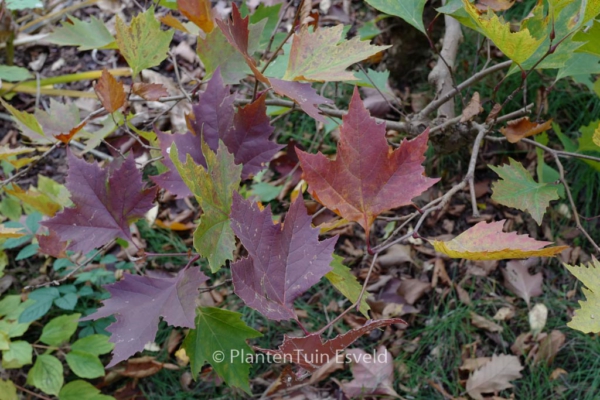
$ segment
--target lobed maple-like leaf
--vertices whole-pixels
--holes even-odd
[[[291,337],[285,334],[283,342],[279,347],[278,350],[257,348],[258,350],[267,354],[275,355],[300,366],[309,371],[313,372],[321,366],[325,364],[330,360],[339,357],[340,351],[348,347],[359,338],[375,329],[394,324],[402,324],[407,325],[405,321],[399,318],[392,319],[372,320],[367,321],[362,327],[355,328],[330,340],[323,341],[321,335],[317,333],[313,333],[302,337]]]
[[[123,83],[117,81],[115,77],[105,68],[102,71],[101,77],[94,86],[94,90],[106,112],[112,113],[120,109],[125,104],[126,98],[125,89],[124,91]]]
[[[492,184],[492,199],[501,204],[521,210],[530,212],[535,221],[540,225],[546,210],[549,205],[550,201],[559,199],[558,190],[558,186],[553,184],[543,183],[537,183],[521,163],[520,163],[509,157],[509,165],[505,165],[501,167],[489,166],[492,170],[498,174],[501,180],[497,181]]]
[[[366,0],[367,3],[373,7],[387,14],[396,16],[402,19],[416,28],[424,34],[426,34],[425,27],[423,23],[423,13],[425,4],[427,0],[397,1],[395,0]]]
[[[333,81],[356,80],[354,73],[345,70],[350,66],[392,46],[373,46],[367,41],[361,41],[359,35],[348,41],[342,38],[343,24],[328,28],[319,28],[314,32],[310,32],[307,26],[302,27],[299,33],[295,33],[293,37],[288,66],[283,79],[290,81],[300,80],[315,81]]]
[[[273,224],[270,206],[260,211],[258,205],[249,200],[245,200],[235,191],[231,214],[231,227],[248,252],[249,256],[234,263],[231,268],[235,293],[250,307],[257,310],[269,319],[278,320],[297,318],[292,304],[296,298],[318,282],[331,268],[332,255],[337,236],[323,241],[318,240],[318,228],[311,227],[311,217],[307,214],[302,197],[297,198],[292,204],[286,216],[284,224]]]
[[[371,354],[359,348],[346,350],[346,359],[352,361],[351,370],[354,378],[352,381],[343,383],[342,388],[344,392],[349,398],[353,398],[368,395],[380,395],[399,398],[393,387],[394,377],[394,358],[392,354],[388,352],[385,346],[380,346],[375,353]]]
[[[91,164],[84,161],[69,152],[68,157],[69,171],[66,181],[66,187],[72,193],[73,208],[67,208],[49,220],[41,223],[59,236],[61,241],[70,241],[69,250],[86,252],[101,246],[118,237],[128,240],[132,239],[129,227],[131,223],[140,218],[153,207],[153,202],[157,188],[144,189],[141,172],[137,170],[132,154],[122,163],[116,159],[106,168],[102,168],[95,162]]]
[[[466,386],[467,393],[475,400],[484,400],[482,393],[490,393],[499,391],[513,387],[510,381],[521,378],[520,372],[523,368],[517,356],[500,354],[502,355],[493,355],[490,361],[485,364],[471,375],[467,381]]]
[[[422,164],[427,147],[428,131],[409,141],[404,140],[397,149],[392,150],[385,139],[385,125],[377,123],[364,106],[356,87],[350,104],[348,114],[343,117],[337,155],[335,161],[331,161],[322,154],[310,154],[297,150],[306,182],[308,183],[311,195],[325,206],[349,221],[358,222],[366,231],[368,236],[371,224],[378,214],[391,209],[410,204],[412,199],[426,190],[439,180],[425,177]]]
[[[592,261],[586,265],[582,264],[579,266],[563,264],[584,286],[582,290],[586,300],[580,300],[579,304],[581,308],[575,311],[573,318],[567,325],[573,329],[586,333],[596,333],[600,332],[600,319],[598,310],[600,309],[600,262],[593,256]]]
[[[447,255],[452,258],[460,258],[474,260],[489,260],[512,259],[535,257],[551,257],[568,248],[568,246],[556,246],[543,248],[553,242],[538,241],[525,235],[519,235],[515,232],[506,233],[502,231],[505,220],[488,223],[482,221],[459,235],[450,241],[442,241],[432,240],[431,243],[436,251]]]
[[[103,22],[94,16],[91,16],[89,22],[83,21],[69,15],[66,21],[52,33],[45,38],[48,42],[64,46],[78,46],[79,51],[104,48],[112,44],[115,40],[111,33],[106,27]]]
[[[113,366],[138,352],[143,350],[146,344],[154,341],[158,330],[159,316],[163,318],[169,325],[190,328],[195,328],[195,312],[199,286],[209,279],[201,272],[199,266],[180,271],[175,277],[159,278],[127,274],[121,281],[105,286],[112,296],[108,299],[103,301],[103,306],[94,313],[81,319],[81,321],[94,320],[115,315],[116,321],[105,330],[112,333],[110,340],[114,344],[113,357],[107,367]]]
[[[322,115],[320,113],[318,106],[322,104],[333,104],[333,101],[318,94],[316,90],[312,87],[310,83],[304,83],[292,81],[287,81],[274,78],[268,78],[274,91],[280,95],[288,97],[298,104],[303,111],[316,120],[324,123],[327,122],[326,118]]]
[[[215,25],[213,19],[211,12],[211,4],[209,0],[177,0],[177,6],[180,12],[187,18],[206,33],[210,33],[214,28]]]
[[[231,211],[233,193],[238,189],[242,169],[242,165],[235,165],[233,155],[228,152],[221,140],[216,154],[202,141],[202,150],[207,166],[206,168],[194,163],[192,157],[188,154],[186,163],[182,164],[179,160],[178,149],[173,145],[170,153],[171,159],[184,181],[196,198],[203,213],[200,222],[193,235],[194,247],[200,254],[207,258],[212,272],[216,272],[227,260],[232,260],[235,247],[235,237],[230,225],[229,215]]]
[[[170,43],[173,37],[174,31],[161,31],[160,24],[154,17],[154,8],[151,7],[144,12],[136,15],[132,20],[129,27],[117,15],[116,20],[116,39],[119,50],[133,71],[131,76],[136,76],[143,70],[157,65],[166,58]]]

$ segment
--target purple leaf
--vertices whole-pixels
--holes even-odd
[[[268,78],[274,91],[279,94],[290,98],[299,105],[301,109],[316,120],[324,123],[327,121],[317,107],[322,104],[332,104],[333,101],[324,97],[319,95],[310,83],[304,83],[293,81],[288,81],[272,78]]]
[[[42,224],[57,234],[61,241],[70,241],[67,250],[87,252],[101,246],[118,237],[131,241],[130,224],[141,217],[152,208],[157,188],[144,189],[141,172],[137,170],[132,154],[124,161],[117,159],[105,168],[100,168],[97,162],[90,164],[68,152],[69,172],[66,181],[66,186],[72,195],[71,199],[75,207],[65,209],[54,217]]]
[[[127,274],[123,280],[105,287],[111,294],[111,298],[103,301],[103,307],[93,314],[81,319],[81,321],[93,320],[110,316],[115,314],[117,321],[109,326],[106,330],[112,333],[110,340],[115,346],[112,359],[107,367],[113,366],[142,350],[147,343],[154,341],[158,327],[159,319],[161,315],[169,325],[190,328],[195,328],[195,303],[198,293],[199,286],[208,279],[197,266],[179,272],[178,276],[167,278],[156,278]]]
[[[231,215],[231,227],[248,252],[250,257],[237,261],[231,268],[235,293],[250,307],[255,309],[270,319],[281,320],[296,318],[293,306],[293,301],[320,280],[331,269],[332,253],[338,236],[322,241],[318,240],[319,228],[311,228],[311,217],[307,215],[301,196],[291,205],[284,224],[273,224],[270,206],[261,212],[257,204],[245,200],[235,191]]]

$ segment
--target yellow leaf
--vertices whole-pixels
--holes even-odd
[[[592,139],[595,144],[600,147],[600,125],[599,125],[594,132]]]
[[[587,265],[574,266],[565,264],[564,265],[575,277],[586,286],[581,289],[587,300],[579,300],[580,309],[575,311],[574,317],[567,325],[572,328],[587,333],[596,333],[600,332],[600,264],[597,259],[593,257],[591,262]]]
[[[0,225],[0,238],[16,238],[21,237],[25,235],[25,233],[21,232],[21,228],[10,228],[3,226],[5,225]]]
[[[518,32],[512,32],[509,23],[500,20],[498,16],[491,11],[482,15],[475,5],[471,4],[468,0],[463,0],[464,7],[468,13],[475,22],[485,36],[492,40],[493,42],[505,55],[518,64],[522,63],[532,56],[545,39],[544,37],[537,39],[533,37],[528,29],[523,28]]]
[[[525,235],[519,235],[515,232],[506,233],[502,231],[505,220],[488,223],[484,221],[480,222],[450,241],[445,242],[433,240],[431,242],[436,251],[447,255],[452,258],[460,258],[474,260],[489,260],[512,259],[535,257],[548,257],[553,256],[568,248],[568,246],[558,246],[543,248],[552,242],[538,241]]]
[[[17,185],[13,185],[13,189],[5,189],[6,192],[11,195],[18,198],[38,211],[48,216],[53,216],[64,207],[61,205],[55,202],[45,194],[40,192],[35,188],[31,188],[25,191]]]

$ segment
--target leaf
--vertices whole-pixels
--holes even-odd
[[[15,386],[12,381],[8,380],[0,379],[0,400],[19,400],[19,398],[17,394],[17,390]]]
[[[425,160],[424,153],[427,148],[428,130],[409,142],[404,140],[398,148],[392,151],[385,138],[385,125],[376,122],[365,108],[355,87],[348,114],[343,117],[336,161],[331,161],[322,154],[309,154],[297,149],[304,176],[312,196],[326,207],[347,220],[358,222],[369,236],[370,227],[377,215],[385,211],[405,205],[411,204],[411,200],[436,183],[439,179],[431,179],[424,176],[424,169],[421,164]]]
[[[320,122],[326,123],[327,119],[322,115],[317,107],[322,104],[333,104],[333,101],[318,94],[316,90],[312,87],[310,83],[306,83],[287,81],[273,78],[269,78],[272,87],[275,92],[283,96],[287,96],[300,106],[301,109],[314,119]]]
[[[16,82],[25,80],[30,79],[34,76],[25,68],[16,66],[0,65],[0,80],[11,82]]]
[[[362,285],[360,285],[356,277],[352,274],[350,269],[343,264],[343,258],[337,255],[333,254],[333,260],[331,263],[332,270],[325,275],[325,278],[348,299],[354,304],[358,299],[362,290]],[[365,317],[369,318],[368,312],[370,308],[366,301],[366,296],[362,297],[360,305],[360,311]]]
[[[342,383],[342,389],[348,398],[361,397],[368,395],[380,395],[401,398],[394,390],[394,368],[393,357],[384,346],[380,346],[375,353],[368,353],[361,348],[351,349],[346,351],[345,359],[352,361],[351,369],[354,379],[349,382]]]
[[[535,257],[551,257],[565,250],[569,246],[557,246],[542,248],[552,242],[538,241],[525,235],[519,235],[515,232],[506,233],[502,231],[505,220],[488,223],[482,221],[470,228],[450,241],[440,241],[434,240],[430,241],[436,251],[452,258],[460,258],[474,260],[494,260]]]
[[[90,16],[89,22],[86,22],[69,15],[59,28],[45,38],[48,42],[64,46],[78,46],[79,51],[104,48],[113,43],[115,39],[106,27],[103,22],[98,19],[94,16]]]
[[[136,15],[132,20],[129,27],[117,15],[116,20],[116,38],[119,50],[133,71],[131,76],[136,76],[143,70],[158,65],[166,58],[170,43],[173,37],[174,31],[161,31],[160,24],[154,17],[154,10],[152,7],[144,12]]]
[[[475,92],[467,106],[463,109],[462,114],[460,121],[462,123],[473,120],[473,118],[485,110],[483,108],[481,105],[479,92]]]
[[[210,33],[214,28],[215,25],[211,13],[211,5],[209,0],[177,0],[177,7],[182,14],[206,33]]]
[[[84,351],[73,350],[66,354],[65,358],[70,369],[80,378],[92,379],[105,376],[105,371],[99,357]]]
[[[63,385],[64,380],[63,375],[63,367],[61,362],[56,357],[46,354],[38,356],[33,366],[29,372],[27,378],[27,383],[39,389],[46,394],[57,395]]]
[[[493,355],[491,361],[487,363],[472,374],[467,381],[466,386],[467,393],[473,398],[477,400],[484,400],[482,393],[491,393],[514,387],[509,381],[521,378],[520,372],[523,368],[517,356],[507,355]]]
[[[101,77],[94,86],[94,90],[106,112],[113,113],[123,107],[126,101],[126,94],[122,83],[117,81],[112,74],[110,74],[106,68],[103,68]]]
[[[239,188],[242,166],[234,165],[234,156],[227,151],[223,142],[220,140],[216,155],[203,140],[202,145],[202,151],[206,161],[207,168],[197,165],[188,153],[185,165],[180,162],[177,147],[173,145],[170,152],[171,159],[184,181],[196,198],[203,212],[200,222],[193,235],[194,247],[200,254],[207,258],[212,272],[216,272],[228,260],[233,260],[233,253],[236,248],[235,236],[230,226],[229,216],[231,209],[233,192]]]
[[[598,56],[600,56],[600,21],[594,21],[593,25],[587,30],[581,30],[573,36],[573,41],[579,42],[583,42],[581,46],[577,48],[577,52],[583,52]]]
[[[68,243],[66,242],[60,241],[60,237],[53,231],[48,235],[36,235],[39,245],[39,249],[41,253],[49,255],[56,258],[67,258],[66,250]]]
[[[393,324],[407,324],[401,319],[396,318],[392,319],[370,320],[366,322],[364,326],[353,329],[332,339],[323,342],[320,334],[316,333],[312,333],[302,337],[291,337],[285,334],[283,342],[277,350],[257,348],[256,349],[264,353],[279,357],[287,362],[291,362],[311,372],[313,372],[333,358],[338,357],[341,351],[349,346],[359,338],[375,329],[381,328]]]
[[[426,34],[425,28],[423,22],[423,13],[426,0],[401,1],[391,0],[365,0],[368,4],[382,12],[399,17],[423,33]]]
[[[119,165],[120,161],[116,159],[106,168],[101,168],[96,162],[90,164],[68,152],[69,172],[66,181],[66,187],[72,194],[72,200],[76,207],[65,209],[54,217],[42,224],[59,235],[61,241],[71,241],[68,250],[86,252],[101,246],[118,237],[131,241],[130,224],[142,217],[153,207],[153,202],[156,192],[156,188],[143,189],[142,174],[137,170],[132,154]]]
[[[594,143],[595,144],[600,147],[600,124],[595,130],[593,134],[592,140]]]
[[[236,192],[233,197],[233,203],[231,215],[231,227],[248,252],[249,256],[238,261],[231,266],[234,291],[248,306],[258,311],[268,318],[275,320],[297,319],[293,306],[293,301],[320,280],[331,268],[332,255],[337,236],[323,241],[318,240],[319,229],[311,227],[311,217],[307,214],[301,196],[292,203],[286,217],[284,224],[273,224],[271,210],[268,205],[262,212],[257,204],[245,200]]]
[[[183,343],[183,347],[190,359],[192,375],[197,377],[204,364],[208,361],[220,377],[230,386],[241,388],[247,393],[251,393],[248,382],[250,369],[250,364],[244,362],[246,355],[254,354],[253,349],[245,342],[249,339],[262,336],[259,332],[247,326],[241,319],[242,314],[228,310],[209,307],[197,307],[197,312],[195,329],[190,330]],[[220,361],[216,358],[216,354],[223,356]]]
[[[146,100],[151,101],[156,101],[164,97],[168,97],[169,94],[165,86],[161,84],[151,83],[146,83],[134,82],[132,88],[133,93],[141,97]]]
[[[51,320],[44,326],[40,340],[41,342],[51,346],[55,346],[57,347],[69,341],[70,337],[74,334],[77,328],[79,317],[82,315],[77,313],[76,314],[66,315],[56,317]]]
[[[483,16],[475,5],[471,4],[469,0],[463,0],[464,8],[480,30],[487,37],[509,58],[513,60],[516,64],[521,64],[533,55],[543,42],[545,37],[540,39],[533,37],[529,29],[522,27],[520,31],[516,32],[511,31],[510,23],[501,21],[497,15],[490,10]]]
[[[505,136],[510,143],[517,143],[520,139],[528,137],[544,132],[552,127],[552,118],[542,124],[534,123],[530,122],[529,117],[524,117],[519,119],[507,122],[507,127],[500,128],[500,132]]]
[[[16,238],[23,237],[26,233],[22,231],[22,228],[9,228],[4,225],[0,225],[0,238]]]
[[[26,191],[15,184],[13,184],[12,189],[5,188],[5,192],[21,200],[23,203],[28,205],[45,215],[49,216],[53,216],[64,207],[54,201],[46,195],[35,188],[31,187]]]
[[[34,115],[26,112],[22,112],[16,109],[9,104],[5,102],[1,97],[0,102],[12,116],[14,121],[18,126],[20,131],[25,135],[35,140],[35,139],[44,138],[44,134],[41,126]]]
[[[477,8],[482,11],[486,11],[490,9],[495,12],[504,11],[508,10],[515,4],[515,0],[478,0],[476,4]]]
[[[101,394],[100,390],[99,390],[88,382],[81,380],[76,380],[70,382],[63,386],[58,395],[59,400],[114,400],[114,397]]]
[[[573,318],[567,325],[571,328],[586,333],[596,333],[600,332],[600,319],[598,311],[600,304],[600,264],[596,258],[592,256],[592,261],[586,265],[582,264],[578,266],[563,264],[579,281],[583,283],[582,292],[587,300],[580,300],[579,304],[581,308],[575,311]]]
[[[98,356],[108,353],[114,349],[114,344],[109,342],[109,337],[104,335],[98,334],[92,334],[94,335],[87,336],[77,340],[71,346],[71,351],[79,351],[86,352],[90,354]]]
[[[498,174],[501,180],[497,181],[492,184],[492,199],[503,205],[516,208],[522,211],[528,211],[536,222],[541,225],[545,211],[549,205],[550,201],[559,199],[557,184],[537,183],[521,163],[520,163],[509,157],[509,165],[505,165],[500,167],[489,166],[492,170]]]
[[[32,359],[33,347],[28,342],[24,341],[12,341],[10,344],[9,349],[2,351],[2,367],[6,369],[21,369],[24,365],[28,365],[32,363]]]
[[[169,325],[190,328],[194,328],[195,306],[195,300],[198,295],[198,287],[208,279],[197,267],[181,270],[177,276],[168,278],[157,278],[127,274],[123,280],[105,287],[111,294],[111,298],[103,301],[103,307],[93,314],[81,319],[82,321],[95,320],[115,314],[117,321],[105,329],[112,334],[110,342],[116,344],[113,353],[113,357],[107,368],[113,366],[138,352],[143,350],[146,344],[154,341],[161,315]]]
[[[41,8],[44,6],[43,5],[42,1],[38,0],[6,0],[6,5],[9,10],[20,10],[32,8]]]
[[[42,317],[48,312],[52,305],[54,300],[60,297],[60,292],[55,288],[50,287],[46,288],[40,288],[30,293],[28,297],[31,300],[35,300],[35,302],[27,307],[23,311],[18,317],[19,322],[24,323],[33,321]]]
[[[493,322],[488,319],[473,312],[470,313],[471,319],[471,324],[481,329],[485,329],[489,332],[503,332],[503,327]]]
[[[361,41],[358,36],[348,41],[342,39],[343,24],[328,28],[320,28],[314,32],[310,32],[307,26],[302,27],[299,33],[294,33],[289,61],[283,80],[294,81],[300,80],[315,81],[332,81],[355,80],[353,73],[345,70],[351,65],[370,57],[392,46],[373,46],[367,41]]]

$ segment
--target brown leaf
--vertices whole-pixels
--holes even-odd
[[[121,374],[121,375],[134,378],[142,378],[150,376],[155,374],[160,371],[163,367],[163,363],[156,361],[154,357],[148,356],[143,357],[128,359],[126,368]]]
[[[474,358],[469,358],[464,360],[462,365],[458,368],[462,371],[466,371],[471,372],[482,367],[486,364],[491,361],[492,357],[478,357]]]
[[[460,301],[464,304],[467,305],[471,305],[472,303],[469,293],[463,288],[458,284],[454,286]]]
[[[203,30],[207,34],[213,30],[215,25],[211,12],[211,5],[210,0],[177,0],[177,4],[179,11],[193,23]]]
[[[527,116],[519,119],[507,122],[507,128],[500,128],[500,132],[505,136],[510,143],[515,143],[524,138],[532,136],[543,132],[551,128],[552,119],[549,120],[541,124],[531,122]]]
[[[495,320],[501,321],[505,321],[511,319],[514,315],[515,313],[514,308],[510,307],[501,307],[496,313],[493,318]]]
[[[495,103],[487,118],[485,122],[487,123],[492,121],[495,120],[502,109],[502,108],[501,104],[497,103]]]
[[[393,356],[387,350],[384,346],[380,346],[376,354],[370,354],[361,349],[351,349],[346,351],[346,358],[352,361],[351,369],[354,379],[350,382],[342,384],[342,388],[345,394],[350,398],[367,395],[381,395],[395,397],[400,397],[393,388],[394,372]]]
[[[553,381],[557,379],[561,376],[564,375],[568,375],[567,371],[561,368],[555,368],[550,375],[550,380]]]
[[[397,290],[398,295],[402,296],[408,304],[412,305],[423,295],[431,290],[431,283],[421,281],[417,279],[406,279],[408,280],[403,280]]]
[[[434,289],[437,285],[438,280],[448,286],[452,286],[452,282],[446,270],[444,260],[441,258],[436,258],[434,263],[434,267],[431,285]]]
[[[185,26],[176,18],[169,12],[169,13],[163,16],[159,17],[159,20],[164,24],[170,27],[181,31],[185,33],[189,33],[189,32]]]
[[[516,339],[514,345],[511,345],[511,349],[512,353],[518,356],[522,356],[528,353],[533,345],[532,340],[533,336],[530,332],[520,334]]]
[[[76,134],[87,124],[87,121],[84,121],[79,124],[73,128],[67,133],[63,133],[53,136],[57,139],[63,143],[68,144],[75,135]]]
[[[518,357],[509,355],[493,355],[492,360],[476,371],[467,379],[466,389],[469,395],[476,400],[483,400],[482,393],[490,393],[510,388],[513,386],[509,381],[521,378],[520,372],[523,368]]]
[[[110,74],[106,68],[104,68],[101,77],[94,86],[94,90],[103,106],[110,114],[120,109],[125,104],[126,96],[124,89],[123,84],[117,81],[112,74]]]
[[[540,272],[534,275],[529,274],[528,268],[534,265],[538,262],[539,258],[531,258],[523,261],[511,261],[507,263],[506,269],[501,269],[504,277],[504,286],[515,294],[523,299],[529,306],[531,297],[542,295],[542,290],[543,274]]]
[[[509,9],[515,4],[515,0],[479,0],[475,6],[481,11],[486,11],[490,9],[495,12],[504,11]]]
[[[481,113],[484,110],[480,102],[480,96],[478,92],[474,92],[473,96],[467,106],[463,109],[462,114],[460,121],[461,123],[463,122],[472,121],[474,117]]]
[[[534,358],[534,364],[547,363],[545,364],[549,366],[553,361],[556,355],[563,345],[566,339],[565,335],[561,332],[557,330],[553,330],[552,332],[543,339],[540,342],[539,348]]]
[[[51,231],[49,235],[36,235],[40,247],[39,248],[40,252],[44,253],[56,258],[67,258],[66,249],[68,243],[65,241],[61,241],[58,235],[55,231]]]
[[[136,94],[146,100],[152,101],[156,101],[163,97],[168,97],[169,95],[166,87],[161,84],[149,83],[141,83],[137,82],[133,84],[132,90],[134,94]]]
[[[489,320],[488,319],[473,312],[471,312],[471,323],[475,326],[493,333],[496,332],[503,332],[503,327]]]
[[[402,263],[407,262],[414,263],[411,254],[411,246],[407,245],[395,244],[388,249],[386,253],[378,257],[378,263],[384,267],[393,266]]]

